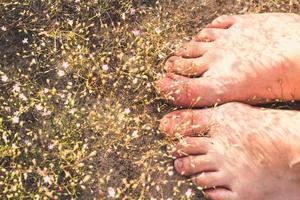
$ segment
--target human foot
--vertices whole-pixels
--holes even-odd
[[[213,200],[299,200],[300,196],[300,112],[294,111],[271,110],[254,108],[240,103],[230,103],[219,107],[203,110],[180,110],[169,114],[164,117],[161,123],[161,128],[167,135],[172,136],[178,134],[189,137],[183,138],[179,143],[175,145],[172,151],[172,155],[176,158],[175,163],[175,168],[180,174],[191,176],[195,184],[203,189],[208,197]],[[196,134],[203,134],[204,131],[208,137],[196,137]]]
[[[186,44],[170,58],[166,63],[166,71],[169,72],[157,81],[157,87],[163,97],[175,105],[190,107],[194,107],[213,105],[217,103],[222,103],[235,101],[244,102],[252,104],[278,99],[287,100],[300,100],[300,16],[295,14],[287,14],[274,13],[270,14],[264,14],[233,16],[222,16],[216,19],[198,34],[193,40]]]

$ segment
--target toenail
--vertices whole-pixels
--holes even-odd
[[[183,161],[181,159],[177,159],[176,161],[175,159],[175,167],[178,172],[182,172],[183,170]]]

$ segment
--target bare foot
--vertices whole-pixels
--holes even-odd
[[[277,99],[288,100],[300,100],[300,83],[300,16],[295,14],[271,13],[273,14],[264,14],[233,16],[222,16],[216,19],[204,29],[191,41],[187,43],[166,62],[166,69],[168,73],[157,81],[157,86],[163,97],[175,105],[186,106],[204,106],[234,101],[246,102],[253,104]]]
[[[182,110],[171,113],[165,116],[161,123],[161,128],[168,136],[174,136],[176,133],[185,136],[189,136],[184,138],[173,147],[172,154],[175,158],[175,168],[180,174],[191,176],[195,184],[205,190],[207,196],[214,200],[299,200],[300,194],[300,112],[294,111],[271,110],[255,108],[239,103],[229,103],[222,106],[214,108],[202,110]],[[200,134],[205,132],[208,137],[196,137],[195,134]]]

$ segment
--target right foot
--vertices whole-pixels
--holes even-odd
[[[169,58],[166,64],[166,69],[168,73],[157,81],[157,86],[163,97],[175,105],[193,107],[206,106],[234,101],[238,101],[252,104],[265,102],[271,100],[300,100],[300,16],[295,14],[284,14],[274,13],[272,14],[264,14],[233,16],[222,16],[216,19],[197,35],[196,35],[192,41],[184,45],[173,57]]]
[[[181,136],[185,136],[173,149],[172,154],[175,158],[175,168],[181,175],[191,176],[195,184],[203,189],[208,197],[213,200],[300,200],[300,132],[300,112],[296,111],[286,111],[254,108],[250,106],[238,103],[229,103],[215,108],[199,110],[182,110],[176,111],[165,116],[161,122],[161,130],[171,137],[177,134]],[[202,133],[206,133],[206,137],[196,137]]]

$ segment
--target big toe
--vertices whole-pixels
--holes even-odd
[[[221,187],[225,189],[225,188],[229,190],[229,185],[230,180],[227,179],[221,171],[216,171],[214,172],[203,172],[193,177],[192,179],[195,185],[205,190],[210,189],[216,188],[220,188]]]
[[[227,29],[231,27],[236,21],[237,20],[237,16],[231,15],[223,15],[218,17],[209,24],[208,23],[207,28],[212,28]]]
[[[178,173],[182,175],[188,176],[193,175],[200,173],[211,171],[217,171],[218,165],[217,167],[217,163],[211,156],[207,155],[198,155],[194,156],[189,156],[181,158],[176,159],[174,163],[175,168]]]
[[[205,197],[206,197],[210,200],[237,200],[236,195],[231,191],[225,188],[219,187],[221,188],[216,188],[212,189],[204,190]]]
[[[208,131],[210,126],[213,124],[211,117],[211,110],[209,109],[205,109],[203,110],[181,110],[175,111],[164,116],[161,121],[160,126],[160,130],[170,137],[177,136],[175,135],[186,136],[199,135],[204,133]]]
[[[220,78],[203,77],[197,78],[190,78],[170,73],[167,73],[156,82],[156,87],[162,98],[166,100],[172,104],[176,106],[191,107],[198,107],[209,106],[214,105],[218,103],[224,103],[230,101],[235,98],[235,92],[231,83]]]

